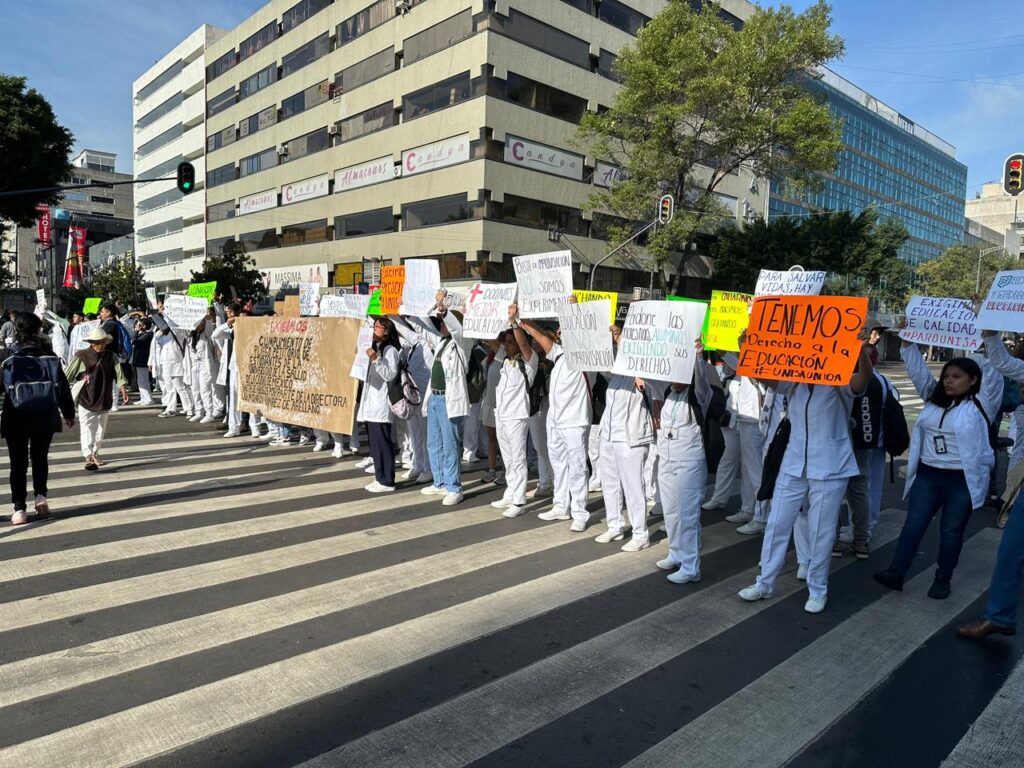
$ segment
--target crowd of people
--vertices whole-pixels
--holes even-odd
[[[163,318],[160,304],[148,315],[105,303],[97,318],[13,314],[0,330],[6,343],[0,432],[9,445],[14,525],[28,523],[26,470],[31,460],[36,519],[48,517],[46,455],[55,432],[78,421],[86,471],[98,471],[108,414],[129,401],[129,384],[138,389],[138,404],[154,403],[153,381],[159,383],[162,419],[181,414],[192,421],[223,424],[225,438],[250,437],[324,452],[333,442],[333,456],[360,453],[363,430],[370,450],[355,466],[374,476],[365,491],[380,495],[415,486],[447,507],[464,502],[464,468],[487,464],[479,483],[503,489],[492,505],[507,519],[526,514],[530,501],[543,501],[540,520],[566,522],[575,534],[591,530],[594,491],[603,496],[605,525],[594,540],[633,553],[651,546],[649,522],[663,520],[668,548],[657,565],[675,585],[701,580],[701,512],[724,508],[739,480],[740,508],[725,519],[742,535],[763,535],[758,577],[738,598],[754,602],[772,597],[793,538],[799,579],[807,582],[806,612],[819,614],[827,605],[830,562],[847,554],[866,561],[880,521],[886,456],[908,453],[905,488],[907,515],[890,563],[873,578],[890,590],[901,590],[932,519],[938,516],[939,551],[929,599],[949,597],[969,518],[988,499],[1004,388],[1024,379],[1024,361],[1010,355],[999,333],[985,332],[984,353],[951,359],[935,378],[916,344],[903,343],[902,361],[925,406],[909,431],[893,384],[875,369],[879,329],[866,334],[852,379],[844,387],[760,380],[738,375],[737,353],[707,353],[696,340],[694,376],[688,381],[654,381],[617,374],[579,372],[568,366],[557,327],[520,318],[516,304],[509,306],[507,327],[496,338],[482,341],[464,337],[460,312],[446,310],[443,290],[428,317],[375,316],[366,367],[352,436],[270,421],[261,413],[240,411],[234,325],[249,309],[215,300],[204,320],[191,332],[175,328]],[[1006,524],[985,616],[960,630],[967,637],[1014,633],[1024,548],[1024,494]],[[620,328],[608,329],[617,346]]]

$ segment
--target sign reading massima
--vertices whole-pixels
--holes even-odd
[[[504,162],[517,165],[579,181],[583,179],[584,157],[579,155],[508,134],[506,138],[504,153]]]
[[[403,151],[402,156],[402,165],[403,175],[407,176],[453,165],[470,159],[470,135],[467,133]]]
[[[335,172],[334,192],[337,193],[351,190],[390,180],[395,177],[395,168],[392,156],[388,156],[343,168]]]
[[[282,205],[286,205],[327,195],[329,187],[329,174],[323,175],[284,185],[282,189],[281,197]]]
[[[244,197],[239,200],[239,215],[243,215],[268,209],[277,206],[277,193],[276,189],[272,189]]]

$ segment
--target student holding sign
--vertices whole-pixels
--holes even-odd
[[[366,424],[375,476],[375,480],[364,488],[373,494],[395,491],[395,456],[388,386],[399,374],[399,362],[400,342],[395,326],[389,318],[379,317],[374,321],[372,345],[366,350],[357,350],[356,355],[365,355],[370,363],[360,402],[357,420]]]
[[[179,337],[179,331],[166,326],[165,322],[165,327],[156,332],[151,348],[150,366],[159,378],[163,395],[164,410],[159,413],[157,417],[171,417],[177,413],[177,399],[180,399],[185,415],[190,418],[194,415],[194,405],[191,393],[185,383],[187,377],[191,382],[191,370],[190,359],[186,351],[186,341],[183,335]]]

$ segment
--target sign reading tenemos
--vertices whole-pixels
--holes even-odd
[[[239,215],[243,215],[268,209],[277,206],[277,193],[276,189],[272,189],[244,197],[239,200]]]
[[[282,186],[281,204],[286,205],[320,197],[328,194],[329,184],[329,174],[319,176]]]
[[[402,173],[406,176],[433,170],[453,165],[470,159],[470,135],[467,133],[403,151],[402,156]]]
[[[504,162],[511,164],[518,165],[580,181],[583,177],[584,160],[583,156],[511,135],[507,135],[504,152]]]
[[[334,191],[336,193],[347,191],[391,180],[396,177],[396,169],[392,155],[388,156],[344,168],[335,172]]]

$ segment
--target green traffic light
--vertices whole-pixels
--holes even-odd
[[[183,189],[190,189],[192,185],[191,186],[191,182],[185,180],[182,184]]]

